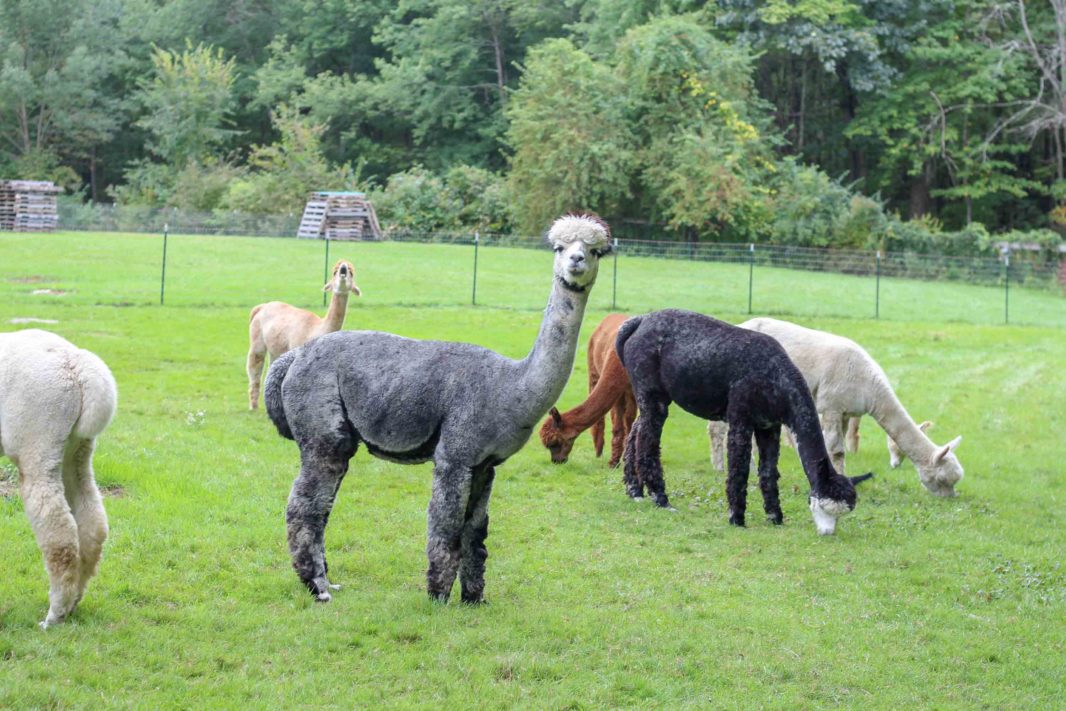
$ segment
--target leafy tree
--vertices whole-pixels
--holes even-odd
[[[359,179],[348,167],[336,167],[329,164],[321,151],[320,138],[325,129],[324,125],[311,122],[289,106],[281,105],[271,116],[280,137],[279,142],[254,147],[248,159],[248,165],[251,171],[247,177],[234,182],[223,200],[223,207],[254,213],[298,213],[302,211],[309,192],[319,190],[355,190]]]
[[[52,179],[73,188],[80,182],[70,168],[60,164],[63,159],[83,160],[111,138],[118,126],[123,105],[122,99],[108,92],[108,81],[124,64],[123,48],[114,42],[120,7],[118,0],[58,2],[54,0],[8,0],[0,4],[0,162],[13,177]]]
[[[547,41],[530,50],[524,74],[509,102],[507,113],[510,123],[506,140],[513,151],[509,181],[519,227],[527,231],[540,231],[552,217],[571,209],[592,209],[604,214],[613,214],[631,193],[630,180],[636,165],[636,138],[627,120],[626,86],[618,76],[565,39]]]
[[[191,161],[203,161],[235,132],[223,127],[233,104],[232,86],[235,78],[235,60],[224,58],[222,50],[199,45],[193,47],[190,41],[181,53],[155,48],[152,55],[153,75],[140,83],[139,100],[147,113],[137,121],[137,125],[147,130],[151,136],[148,146],[152,153],[171,166],[181,168]]]

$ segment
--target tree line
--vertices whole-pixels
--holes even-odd
[[[0,176],[54,180],[84,201],[254,212],[298,212],[311,189],[369,189],[388,223],[414,230],[539,231],[547,219],[568,208],[593,208],[628,236],[838,246],[992,245],[992,233],[1028,229],[1025,239],[1051,246],[1066,222],[1066,0],[521,0],[172,0],[0,0]]]

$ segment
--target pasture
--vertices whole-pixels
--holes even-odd
[[[757,271],[755,314],[774,314],[856,339],[881,363],[913,418],[934,420],[933,441],[964,435],[958,455],[967,472],[956,499],[936,499],[924,491],[910,462],[890,471],[882,433],[870,419],[863,420],[861,452],[849,456],[849,473],[876,472],[834,537],[816,537],[807,507],[807,483],[792,450],[781,453],[783,528],[763,522],[757,481],[751,482],[748,529],[728,526],[722,475],[710,468],[703,422],[673,408],[664,432],[663,463],[674,514],[626,499],[618,472],[594,457],[587,433],[578,440],[569,464],[554,467],[536,438],[499,469],[491,509],[485,607],[431,604],[424,593],[426,510],[432,465],[401,467],[358,452],[339,494],[327,534],[331,578],[344,585],[329,605],[315,604],[290,568],[283,513],[298,461],[297,445],[278,436],[262,411],[247,411],[244,366],[249,308],[276,298],[321,312],[322,245],[291,240],[185,237],[171,239],[166,307],[158,306],[160,240],[140,235],[6,235],[0,236],[0,330],[13,330],[12,318],[55,319],[48,328],[103,357],[119,382],[119,414],[101,439],[94,464],[112,528],[99,573],[70,622],[43,633],[37,626],[47,607],[47,580],[6,460],[0,458],[0,707],[448,707],[1027,708],[1060,706],[1066,674],[1066,478],[1062,432],[1066,424],[1066,300],[1052,292],[1011,292],[1020,325],[1001,326],[1003,291],[957,284],[882,282],[882,321],[872,321],[872,279],[771,270]],[[470,249],[445,245],[333,244],[331,259],[350,258],[365,296],[351,300],[345,328],[387,330],[406,336],[469,341],[521,358],[534,341],[549,288],[551,252],[498,248],[481,250],[477,307],[470,307]],[[747,267],[624,257],[619,264],[619,307],[634,313],[671,306],[698,310],[736,323],[746,318]],[[575,370],[559,406],[563,410],[585,399],[585,343],[611,303],[611,264],[604,262],[586,314]]]

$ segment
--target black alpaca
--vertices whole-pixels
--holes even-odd
[[[696,313],[671,309],[633,318],[621,325],[615,347],[632,383],[640,414],[626,442],[624,476],[628,496],[642,498],[645,488],[658,506],[668,507],[660,455],[660,439],[671,401],[694,415],[710,420],[724,420],[729,423],[727,492],[731,525],[745,526],[746,496],[753,434],[759,450],[759,479],[768,520],[776,525],[783,522],[778,491],[778,462],[781,425],[787,425],[795,434],[800,458],[811,487],[809,503],[819,534],[834,533],[836,519],[852,510],[857,500],[853,481],[836,472],[831,465],[813,399],[804,379],[780,345],[773,338]]]

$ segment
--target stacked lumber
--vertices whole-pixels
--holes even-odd
[[[380,227],[373,206],[366,198],[365,193],[355,192],[314,192],[309,195],[298,231],[298,237],[314,239],[323,238],[334,240],[377,240],[382,238]]]
[[[62,190],[49,181],[0,180],[0,230],[7,230],[24,232],[39,231],[53,231],[57,224],[56,195]]]

